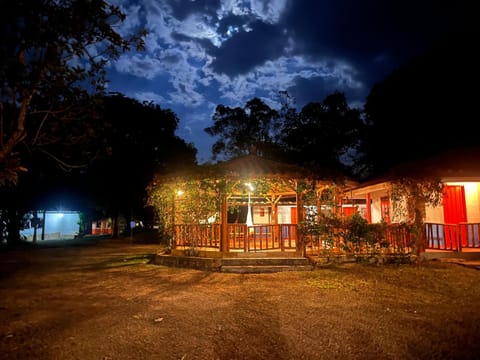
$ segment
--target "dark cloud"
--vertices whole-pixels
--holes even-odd
[[[197,0],[193,1],[187,0],[176,0],[168,2],[173,12],[173,16],[179,20],[183,20],[193,13],[197,13],[210,14],[214,15],[216,11],[219,7],[221,2],[220,0]]]
[[[450,2],[441,1],[385,0],[371,0],[361,1],[353,0],[329,2],[302,0],[295,0],[284,19],[284,25],[295,38],[295,52],[314,57],[331,57],[347,61],[358,70],[364,81],[370,84],[373,79],[378,80],[403,63],[418,55],[427,48],[433,45],[449,33],[465,30],[472,26],[467,1],[456,1],[454,5]]]
[[[334,84],[325,80],[326,79],[322,77],[318,77],[307,79],[298,77],[295,81],[294,85],[287,89],[288,93],[295,98],[298,107],[303,107],[306,103],[311,102],[320,102],[328,95],[332,93],[332,89],[338,90],[340,89],[335,89]]]
[[[268,60],[275,59],[283,54],[287,39],[278,26],[271,25],[260,22],[256,22],[251,25],[251,31],[242,31],[235,36],[228,40],[219,48],[213,50],[212,55],[216,58],[212,65],[215,71],[233,77],[240,74],[244,74],[251,70],[256,66],[261,65]]]
[[[307,52],[322,53],[327,49],[340,55],[349,56],[353,54],[362,54],[366,55],[387,50],[396,55],[401,55],[400,50],[409,52],[417,51],[430,43],[434,39],[442,36],[446,33],[467,27],[468,8],[465,1],[458,1],[453,7],[451,2],[439,1],[399,0],[366,0],[362,1],[354,0],[329,2],[302,0],[295,0],[284,19],[285,26],[293,30]]]

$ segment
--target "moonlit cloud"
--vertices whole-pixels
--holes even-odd
[[[186,19],[180,23],[179,23],[175,30],[178,33],[190,38],[199,39],[206,39],[212,42],[213,45],[217,46],[221,46],[221,37],[218,33],[216,27],[211,25],[212,19],[205,15],[199,14],[192,14]]]
[[[269,61],[263,65],[256,68],[256,70],[245,75],[241,75],[233,79],[226,77],[217,77],[218,82],[222,84],[220,88],[223,98],[228,99],[229,102],[238,102],[239,97],[244,102],[258,94],[260,83],[264,94],[275,97],[279,91],[288,89],[293,86],[298,78],[310,79],[315,78],[327,78],[339,88],[360,88],[364,84],[354,79],[355,71],[351,66],[341,62],[332,63],[332,61],[326,61],[314,63],[309,62],[299,55],[292,57],[282,57],[273,61]]]
[[[115,62],[115,67],[118,72],[133,75],[142,78],[146,80],[152,80],[161,72],[162,68],[162,64],[159,59],[156,59],[150,56],[145,56],[138,54],[139,55],[127,56],[122,56],[119,60]]]
[[[137,98],[156,102],[163,108],[171,108],[180,118],[179,135],[198,146],[200,161],[209,159],[210,149],[207,145],[214,141],[202,130],[210,124],[216,105],[241,106],[254,97],[261,97],[271,106],[277,105],[278,92],[286,90],[296,98],[298,106],[314,101],[321,101],[334,91],[344,92],[351,105],[361,106],[372,85],[424,47],[427,38],[433,43],[433,34],[457,28],[463,22],[445,21],[452,12],[460,20],[460,10],[451,6],[430,7],[411,0],[367,0],[363,1],[349,0],[340,3],[308,0],[111,0],[127,14],[127,19],[118,30],[124,36],[144,27],[149,33],[145,40],[145,52],[124,54],[111,65],[109,89]]]
[[[251,3],[252,13],[259,17],[259,19],[267,23],[271,23],[273,24],[278,22],[284,11],[287,4],[287,0],[272,0],[268,1],[260,0],[252,0]]]
[[[162,96],[157,93],[153,92],[145,91],[146,92],[138,91],[140,92],[131,93],[130,96],[136,99],[141,99],[148,102],[152,102],[158,104],[163,104],[168,101]]]

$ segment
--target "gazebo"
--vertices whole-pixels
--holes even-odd
[[[304,168],[263,158],[255,154],[250,154],[213,165],[201,165],[193,172],[156,178],[151,188],[151,197],[162,215],[165,230],[171,232],[171,248],[187,250],[198,253],[203,250],[216,251],[220,255],[235,252],[292,252],[298,255],[305,255],[304,240],[298,226],[303,223],[309,208],[306,204],[305,194],[313,192],[317,194],[334,184],[334,180],[321,180],[310,171]]]

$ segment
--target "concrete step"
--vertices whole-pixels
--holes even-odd
[[[309,271],[313,270],[313,265],[222,265],[220,269],[221,272],[228,273],[248,274],[257,273],[270,273],[288,271]]]
[[[177,256],[173,255],[157,254],[154,259],[153,263],[166,266],[190,268],[201,270],[241,273],[260,273],[284,271],[299,271],[312,270],[313,268],[308,259],[304,257],[294,257],[290,256],[282,257],[277,256],[273,257],[239,257],[238,255],[235,257],[205,257]]]
[[[310,264],[307,258],[301,257],[254,257],[256,258],[248,257],[244,258],[238,257],[233,258],[222,258],[222,266],[293,266],[308,265]]]

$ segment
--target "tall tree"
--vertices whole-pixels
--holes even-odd
[[[456,148],[480,146],[480,141],[476,131],[472,131],[479,124],[478,96],[474,86],[480,81],[480,71],[478,66],[480,56],[472,44],[478,42],[478,34],[459,33],[446,38],[428,51],[392,73],[373,87],[367,99],[364,110],[367,127],[366,137],[363,143],[361,163],[365,177],[376,176],[383,173],[393,166],[403,162],[431,156],[439,152]]]
[[[108,151],[106,156],[98,160],[88,170],[88,174],[91,190],[96,198],[98,210],[106,216],[111,216],[116,220],[121,213],[129,220],[134,217],[143,218],[146,196],[146,188],[154,174],[162,174],[196,165],[196,150],[193,144],[187,144],[175,134],[178,127],[178,119],[175,113],[168,109],[163,109],[154,103],[142,102],[124,96],[120,94],[114,94],[103,99],[104,107],[100,114],[106,130],[104,138]]]
[[[126,39],[115,31],[115,27],[125,19],[125,15],[116,7],[103,0],[19,0],[2,7],[0,16],[0,185],[15,184],[18,180],[19,173],[26,170],[24,157],[37,151],[66,169],[71,169],[85,163],[86,159],[94,157],[97,149],[91,140],[95,134],[95,106],[94,94],[103,91],[106,83],[105,68],[108,61],[135,46],[139,49],[143,46],[143,32]]]
[[[274,152],[274,147],[276,135],[279,129],[278,124],[279,115],[277,111],[272,109],[259,98],[254,98],[247,102],[243,108],[238,107],[232,108],[222,105],[218,105],[213,116],[213,125],[204,129],[207,134],[219,137],[212,147],[212,153],[215,160],[221,154],[227,159],[247,154],[254,148],[258,153],[264,156],[272,156]]]
[[[19,0],[2,7],[0,14],[0,190],[9,196],[1,196],[1,220],[9,229],[17,229],[21,211],[31,202],[26,190],[44,186],[47,175],[51,170],[50,163],[64,170],[82,169],[99,153],[98,134],[103,124],[97,120],[96,113],[97,100],[95,95],[103,92],[106,83],[105,68],[108,61],[116,58],[132,46],[142,49],[144,32],[125,38],[115,31],[115,27],[126,19],[118,7],[113,6],[102,0]],[[28,168],[30,173],[21,186],[13,191],[4,185],[17,185],[20,177]],[[8,241],[14,242],[19,240],[19,231],[9,230]]]
[[[280,143],[293,162],[321,171],[322,173],[329,172],[333,175],[345,171],[349,153],[354,152],[358,144],[363,125],[360,110],[349,107],[345,95],[339,92],[335,92],[326,97],[322,102],[313,102],[306,104],[296,116],[290,111],[282,111],[287,114],[282,128]]]

